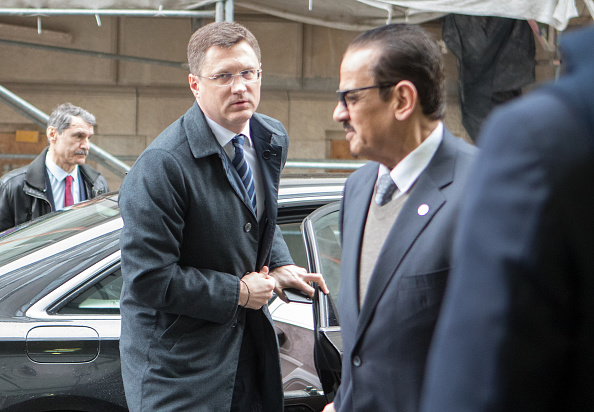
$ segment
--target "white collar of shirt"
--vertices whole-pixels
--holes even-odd
[[[259,221],[263,214],[265,202],[265,196],[260,166],[257,160],[257,155],[251,138],[250,129],[250,120],[241,132],[246,138],[244,141],[244,156],[252,171],[256,191],[257,213],[257,218]],[[231,141],[237,134],[223,127],[205,115],[206,120],[216,139],[223,148],[229,159],[233,160],[235,153],[235,149]]]
[[[238,134],[233,132],[232,132],[217,123],[205,115],[206,120],[213,133],[215,137],[219,143],[224,149],[227,154],[232,161],[235,155],[233,144],[229,144],[233,138]],[[252,142],[250,132],[250,122],[248,121],[245,127],[240,134],[242,134],[248,138],[245,140],[244,145],[247,144],[252,148]]]
[[[52,194],[56,210],[60,210],[64,208],[65,177],[69,175],[73,177],[72,190],[73,200],[75,204],[80,202],[78,165],[76,165],[72,172],[68,173],[58,166],[54,161],[50,159],[49,155],[46,155],[45,164],[48,171],[48,175],[51,186]]]
[[[389,173],[397,186],[400,193],[405,193],[410,189],[427,166],[436,152],[443,138],[443,133],[444,127],[441,120],[433,131],[423,142],[396,165],[391,171],[384,165],[380,163],[378,174],[378,180],[384,174]]]

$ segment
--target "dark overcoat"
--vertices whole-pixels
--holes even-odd
[[[453,235],[464,186],[476,149],[444,129],[443,139],[433,157],[410,190],[410,194],[391,229],[381,250],[370,278],[364,301],[359,311],[359,266],[364,228],[378,172],[378,163],[371,162],[352,174],[346,183],[340,219],[342,245],[341,282],[338,303],[343,344],[342,381],[335,400],[336,409],[340,412],[363,411],[416,412],[419,402],[425,362],[450,268],[450,254]]]
[[[260,355],[266,411],[282,411],[283,398],[277,341],[271,317],[266,306],[256,312],[238,307],[240,279],[246,272],[259,271],[264,264],[272,268],[293,263],[276,222],[278,185],[281,171],[287,157],[288,137],[281,122],[255,113],[251,120],[251,133],[261,170],[265,196],[265,212],[259,223],[251,210],[246,192],[230,160],[208,126],[196,102],[184,115],[165,130],[141,155],[124,180],[120,192],[120,205],[124,223],[121,237],[123,285],[121,304],[122,321],[121,346],[122,373],[128,405],[131,411],[181,410],[186,411],[226,411],[230,406],[244,326],[248,315]]]

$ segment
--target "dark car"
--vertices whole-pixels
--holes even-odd
[[[121,286],[119,236],[122,223],[117,202],[117,194],[109,194],[27,223],[0,237],[0,411],[54,411],[58,410],[103,411],[126,410],[119,359],[120,316],[119,305]],[[320,411],[333,394],[336,382],[329,381],[328,362],[323,362],[319,378],[313,359],[314,335],[313,306],[317,321],[315,328],[319,331],[318,344],[328,345],[337,327],[334,305],[331,298],[317,293],[314,306],[297,303],[287,304],[276,298],[271,299],[269,307],[277,328],[285,393],[285,411]],[[296,263],[314,270],[322,270],[332,291],[337,291],[340,253],[338,242],[337,212],[344,182],[344,178],[319,178],[297,179],[282,179],[279,194],[278,222]],[[322,215],[318,211],[305,220],[313,211],[327,204]],[[301,224],[308,234],[303,236]],[[325,397],[322,387],[329,390]],[[328,316],[323,322],[319,316]]]

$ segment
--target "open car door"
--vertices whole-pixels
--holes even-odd
[[[308,265],[311,272],[317,272],[322,274],[330,292],[327,296],[317,288],[313,302],[314,330],[314,360],[321,384],[328,402],[332,402],[340,383],[342,350],[342,341],[338,316],[337,305],[338,292],[340,284],[340,267],[341,251],[338,219],[340,202],[334,202],[318,209],[305,218],[302,224],[302,231],[307,252]]]

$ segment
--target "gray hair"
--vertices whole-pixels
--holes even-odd
[[[86,122],[93,126],[96,126],[96,119],[94,115],[85,110],[70,103],[65,103],[58,106],[51,114],[47,124],[48,127],[54,127],[60,134],[70,127],[71,120],[74,115],[82,118]]]

